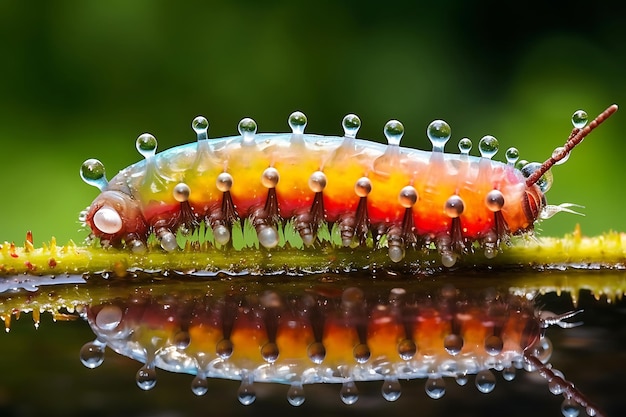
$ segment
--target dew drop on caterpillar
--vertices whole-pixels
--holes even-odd
[[[571,152],[588,134],[618,109],[613,104],[588,124],[586,113],[577,110],[572,119],[574,128],[567,141],[543,163],[521,161],[516,148],[506,150],[506,163],[491,160],[498,150],[498,140],[492,136],[484,136],[478,144],[480,157],[468,155],[473,144],[466,137],[459,141],[460,155],[444,153],[444,148],[451,136],[450,125],[437,119],[428,126],[427,135],[432,144],[432,152],[400,147],[405,127],[394,119],[383,127],[387,145],[355,138],[361,123],[356,115],[348,115],[343,120],[344,135],[340,137],[305,134],[306,116],[300,112],[293,113],[288,120],[292,132],[285,134],[259,134],[255,120],[246,117],[239,124],[239,136],[209,140],[207,120],[199,115],[191,124],[198,141],[156,153],[157,141],[151,134],[141,134],[135,143],[144,160],[125,168],[108,182],[103,165],[96,159],[86,160],[81,169],[82,180],[102,191],[80,218],[104,246],[127,247],[137,252],[147,251],[149,236],[155,236],[164,251],[178,250],[177,233],[191,234],[202,225],[212,233],[214,245],[223,246],[233,243],[233,226],[248,223],[255,231],[260,245],[269,250],[284,243],[287,225],[299,234],[299,245],[307,247],[326,243],[348,247],[370,244],[376,248],[386,247],[391,261],[402,262],[408,249],[437,250],[444,266],[451,268],[464,253],[480,249],[488,259],[496,256],[502,243],[509,242],[510,236],[532,232],[536,222],[560,212],[573,212],[572,204],[548,205],[545,196],[552,183],[551,166],[565,162]],[[324,230],[330,230],[331,239],[321,235]]]
[[[96,336],[95,340],[84,345],[80,353],[81,362],[90,369],[102,365],[106,347],[143,363],[136,375],[137,386],[146,391],[157,384],[157,369],[192,374],[191,389],[195,395],[207,395],[209,378],[240,380],[238,400],[246,406],[256,401],[255,383],[276,383],[288,385],[287,400],[293,407],[305,403],[307,386],[322,383],[338,384],[339,400],[351,405],[359,400],[359,385],[368,381],[380,381],[382,397],[388,401],[397,401],[407,385],[423,383],[424,394],[434,399],[442,398],[450,386],[473,384],[480,393],[488,393],[494,390],[499,372],[507,382],[526,371],[539,373],[552,393],[563,396],[563,408],[573,411],[583,409],[590,415],[602,415],[601,410],[593,404],[558,370],[549,363],[553,347],[544,334],[549,326],[572,327],[578,311],[557,314],[538,310],[529,298],[498,291],[463,290],[448,285],[429,289],[389,282],[374,287],[368,284],[345,285],[297,283],[288,287],[255,285],[247,281],[239,288],[235,282],[216,281],[209,292],[199,287],[161,295],[137,292],[125,298],[119,297],[86,307],[85,316]]]

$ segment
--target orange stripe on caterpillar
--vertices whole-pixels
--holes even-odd
[[[405,129],[399,121],[391,120],[384,127],[387,145],[355,138],[361,122],[354,114],[343,119],[344,136],[334,137],[305,134],[306,117],[298,111],[289,116],[290,134],[257,134],[257,124],[249,117],[239,122],[239,136],[216,139],[208,139],[208,121],[203,117],[195,118],[192,124],[198,141],[156,154],[157,141],[150,133],[139,136],[135,145],[145,159],[126,168],[107,183],[103,165],[95,159],[86,160],[81,169],[82,178],[102,191],[81,217],[104,245],[131,247],[134,251],[146,251],[148,235],[155,234],[164,250],[177,250],[176,232],[194,231],[202,221],[212,230],[215,243],[221,245],[230,243],[233,225],[244,220],[251,223],[262,246],[271,249],[279,244],[279,229],[291,223],[307,247],[319,241],[318,231],[325,224],[331,225],[343,247],[364,244],[372,235],[375,246],[387,246],[391,260],[400,262],[409,248],[436,248],[445,266],[453,266],[459,256],[480,246],[488,257],[495,257],[501,243],[512,235],[532,231],[535,222],[559,211],[571,211],[567,205],[547,206],[544,194],[553,182],[548,168],[566,158],[574,146],[617,109],[614,104],[586,127],[586,113],[575,112],[573,131],[565,145],[543,164],[535,163],[517,164],[519,156],[515,147],[507,150],[507,163],[492,161],[499,145],[493,136],[485,136],[479,143],[480,157],[470,156],[471,142],[464,138],[459,143],[460,155],[443,153],[452,133],[445,121],[437,120],[428,125],[427,134],[433,146],[432,153],[399,146]]]

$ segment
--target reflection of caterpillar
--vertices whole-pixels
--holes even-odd
[[[472,378],[477,389],[484,393],[492,392],[496,384],[496,370],[509,382],[523,369],[537,371],[549,381],[551,392],[565,396],[562,409],[571,412],[582,406],[591,415],[601,415],[600,410],[592,404],[557,370],[550,365],[551,344],[544,336],[545,329],[553,324],[568,328],[574,325],[565,321],[578,312],[555,315],[547,311],[539,312],[527,298],[490,291],[465,291],[446,286],[436,290],[412,290],[389,283],[339,289],[337,285],[300,283],[288,287],[244,284],[238,290],[236,282],[213,282],[210,294],[203,289],[159,296],[138,292],[126,299],[118,298],[87,307],[85,315],[97,337],[81,349],[81,360],[86,367],[95,368],[103,362],[105,347],[144,363],[136,375],[138,387],[147,390],[156,385],[156,368],[193,374],[192,391],[197,395],[204,395],[208,389],[207,378],[239,379],[242,383],[237,396],[245,406],[255,401],[254,381],[289,384],[288,399],[293,406],[305,402],[304,385],[315,383],[340,383],[340,399],[348,405],[358,401],[357,381],[382,381],[382,394],[387,401],[396,401],[401,395],[400,380],[426,379],[425,392],[435,400],[443,396],[451,379],[463,386]]]
[[[322,232],[328,224],[337,244],[345,246],[365,244],[371,235],[375,246],[387,246],[390,258],[397,262],[403,260],[406,247],[437,248],[446,267],[454,265],[460,254],[481,246],[487,258],[495,256],[502,241],[506,241],[510,235],[531,231],[535,222],[559,211],[570,211],[567,205],[547,206],[544,194],[551,185],[550,167],[567,159],[572,148],[616,110],[615,104],[586,126],[586,113],[578,110],[573,117],[574,129],[565,145],[543,164],[518,162],[518,152],[513,147],[506,152],[507,164],[490,160],[498,148],[497,139],[486,135],[479,143],[480,157],[470,156],[471,142],[463,138],[459,143],[460,155],[444,154],[444,146],[450,137],[450,127],[440,119],[428,125],[427,134],[433,146],[432,153],[399,147],[404,128],[399,121],[390,121],[385,126],[386,145],[354,139],[361,122],[354,114],[343,119],[344,137],[328,137],[305,134],[306,117],[298,111],[288,118],[292,134],[256,134],[257,124],[251,119],[243,119],[239,125],[240,136],[208,140],[208,122],[202,116],[194,119],[192,126],[197,134],[198,143],[183,145],[155,155],[157,143],[153,136],[144,133],[137,140],[137,148],[145,160],[130,166],[107,182],[102,164],[93,158],[82,165],[81,174],[85,181],[102,190],[82,218],[104,245],[127,246],[138,252],[146,251],[148,235],[155,234],[164,250],[177,250],[176,232],[193,232],[202,223],[212,233],[214,244],[225,245],[232,241],[232,226],[240,220],[246,220],[254,227],[260,244],[268,249],[277,246],[287,226],[297,231],[303,245],[310,246],[330,235]]]

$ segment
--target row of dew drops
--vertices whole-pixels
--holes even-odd
[[[80,171],[81,178],[88,184],[103,190],[108,182],[106,178],[104,165],[98,159],[88,159],[83,164]],[[451,129],[447,122],[440,120],[435,120],[427,126],[427,136],[432,145],[432,152],[444,152],[444,148],[451,136]],[[156,153],[158,143],[156,138],[147,132],[136,138],[136,149],[147,160],[151,159]],[[404,133],[404,126],[399,120],[390,120],[385,125],[383,130],[389,146],[399,146]],[[254,145],[258,127],[256,122],[251,118],[243,118],[238,125],[238,130],[242,138],[242,145]],[[494,136],[486,135],[479,140],[478,147],[481,157],[492,159],[499,150],[499,142]],[[342,123],[345,138],[354,139],[361,126],[361,119],[356,114],[348,114],[343,118]],[[297,111],[289,115],[288,122],[293,135],[302,135],[307,124],[307,118],[304,113]],[[197,116],[192,122],[192,128],[195,132],[199,143],[209,139],[208,134],[209,122],[204,116]],[[518,149],[510,146],[505,153],[506,163],[520,170],[530,164],[536,164],[520,158]],[[588,114],[582,110],[577,110],[572,117],[572,123],[575,128],[581,129],[588,123]],[[473,146],[472,140],[464,136],[457,144],[461,155],[468,156]],[[563,147],[557,147],[553,152],[552,157],[562,152]],[[525,171],[526,176],[537,168],[529,166]],[[570,155],[556,162],[556,165],[565,163]],[[540,186],[545,193],[550,184],[543,185],[540,181]]]

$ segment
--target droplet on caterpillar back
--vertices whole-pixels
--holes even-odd
[[[451,136],[451,129],[449,125],[445,121],[441,120],[435,120],[431,122],[427,128],[427,136],[433,146],[433,152],[444,152],[445,145]]]

